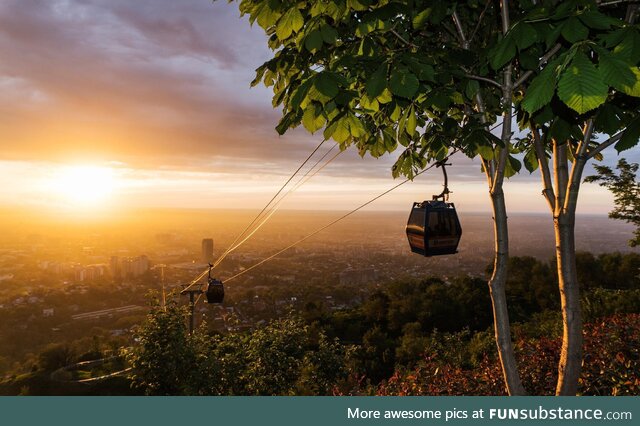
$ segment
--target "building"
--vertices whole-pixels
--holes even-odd
[[[201,261],[204,263],[212,263],[213,261],[213,252],[214,244],[213,239],[207,238],[202,240],[201,249]]]
[[[138,277],[142,275],[148,271],[150,267],[150,261],[146,255],[142,255],[142,256],[123,258],[120,263],[121,273],[122,277],[133,278]]]
[[[119,278],[120,276],[120,264],[118,256],[111,256],[110,261],[110,272],[112,277],[115,278]]]

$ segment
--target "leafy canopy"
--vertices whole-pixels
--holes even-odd
[[[489,133],[487,125],[496,122],[507,106],[515,105],[521,129],[532,127],[542,129],[546,140],[581,140],[581,127],[587,118],[596,118],[596,133],[612,134],[626,128],[627,135],[615,147],[620,151],[636,145],[640,132],[637,110],[640,93],[640,34],[638,27],[624,22],[624,7],[601,8],[592,0],[509,1],[510,24],[506,33],[502,28],[499,2],[482,0],[447,2],[432,0],[397,1],[387,0],[240,0],[240,11],[265,30],[274,57],[258,68],[254,85],[261,82],[274,88],[273,106],[283,108],[283,115],[276,129],[281,134],[301,124],[310,132],[322,131],[325,138],[332,138],[344,148],[354,144],[362,155],[368,152],[375,157],[394,151],[400,145],[404,149],[393,168],[394,177],[401,174],[411,177],[430,160],[444,158],[454,145],[472,158],[478,155],[493,162],[501,149],[510,149],[510,154],[525,153],[525,164],[530,171],[538,166],[527,137],[513,146]],[[520,170],[520,161],[511,155],[504,171],[508,177]],[[454,24],[454,12],[459,19],[464,39]],[[512,92],[507,86],[518,83]]]

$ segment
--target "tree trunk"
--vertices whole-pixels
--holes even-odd
[[[493,309],[495,337],[500,360],[507,389],[509,395],[527,395],[521,382],[514,354],[510,331],[510,325],[505,290],[509,255],[507,218],[505,201],[503,191],[501,187],[490,194],[493,208],[495,250],[494,267],[492,276],[489,282],[489,286]]]
[[[559,374],[556,391],[556,395],[576,395],[578,387],[578,382],[581,372],[583,335],[582,334],[582,319],[580,301],[580,294],[576,268],[574,227],[575,223],[575,214],[565,212],[554,218],[554,222],[556,245],[556,254],[562,312],[563,316],[563,342],[559,364]]]

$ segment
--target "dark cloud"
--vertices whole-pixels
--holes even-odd
[[[254,68],[267,58],[263,36],[239,18],[235,5],[197,1],[84,1],[68,2],[22,0],[4,2],[0,8],[0,80],[6,88],[0,96],[0,111],[5,118],[0,123],[7,145],[2,155],[14,159],[63,159],[67,156],[99,156],[140,165],[184,166],[205,164],[218,158],[235,158],[236,162],[274,159],[278,162],[308,149],[308,145],[296,143],[295,139],[311,139],[301,134],[279,138],[274,130],[279,114],[271,108],[266,89],[248,89]],[[274,146],[283,148],[279,154],[274,153]]]

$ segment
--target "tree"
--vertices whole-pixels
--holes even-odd
[[[575,247],[575,217],[584,167],[591,159],[601,159],[603,149],[614,145],[618,153],[636,146],[640,137],[639,97],[640,93],[639,44],[640,34],[634,22],[639,7],[633,2],[602,2],[573,0],[565,2],[541,2],[529,8],[516,25],[535,31],[535,36],[523,45],[514,26],[512,40],[504,39],[497,46],[510,52],[505,57],[524,66],[527,56],[545,51],[544,63],[524,72],[517,82],[523,95],[520,101],[516,99],[519,126],[529,132],[519,142],[528,170],[540,169],[544,196],[552,213],[555,232],[557,269],[564,329],[556,393],[560,395],[571,395],[576,393],[582,364],[582,319]],[[549,157],[553,158],[553,169],[549,165]],[[620,7],[620,3],[627,3],[626,7]]]
[[[590,176],[585,179],[585,182],[597,182],[602,186],[610,190],[614,197],[615,208],[609,213],[609,217],[616,219],[623,220],[636,226],[634,233],[634,237],[629,242],[629,246],[634,247],[640,245],[640,182],[636,182],[636,175],[639,165],[636,163],[629,164],[625,159],[620,159],[617,166],[618,174],[614,173],[610,167],[595,165],[598,175]]]
[[[188,395],[192,393],[192,384],[196,371],[196,352],[193,343],[196,336],[189,335],[186,323],[188,310],[172,301],[165,307],[154,305],[145,322],[137,331],[137,343],[132,350],[127,351],[126,356],[134,372],[131,376],[133,383],[144,390],[149,395]]]
[[[587,160],[599,156],[602,149],[614,144],[620,150],[636,145],[640,131],[636,98],[640,93],[640,72],[637,67],[639,30],[632,24],[637,9],[632,2],[627,9],[585,0],[508,1],[472,0],[466,2],[365,0],[289,1],[241,0],[240,11],[265,29],[275,56],[259,68],[253,84],[263,82],[274,89],[273,106],[283,108],[283,116],[276,128],[280,134],[301,124],[311,133],[323,129],[323,137],[334,139],[344,149],[352,145],[362,153],[378,157],[403,147],[391,173],[412,177],[430,161],[443,159],[456,150],[480,161],[487,180],[494,217],[494,267],[489,286],[493,308],[496,341],[507,389],[512,395],[525,393],[513,354],[505,290],[509,249],[506,207],[503,189],[504,179],[517,174],[523,163],[531,171],[540,166],[543,178],[544,194],[553,212],[556,230],[559,283],[565,330],[558,387],[558,394],[575,394],[581,361],[581,323],[573,238],[576,205],[582,170]],[[546,151],[553,153],[556,190],[551,183]],[[488,127],[497,122],[501,127],[500,137],[493,136]],[[599,145],[592,140],[598,132],[611,136]],[[515,109],[520,132],[515,140],[512,122]],[[569,175],[568,160],[574,164]],[[515,155],[524,155],[522,162]]]
[[[189,311],[172,300],[164,307],[154,306],[145,321],[136,332],[136,345],[126,351],[127,359],[132,367],[131,380],[148,395],[254,395],[331,394],[340,382],[347,379],[347,367],[352,351],[351,347],[341,345],[337,340],[328,338],[323,331],[313,329],[298,318],[285,318],[273,321],[261,328],[247,332],[232,332],[222,335],[210,335],[202,325],[189,335],[186,318]]]

